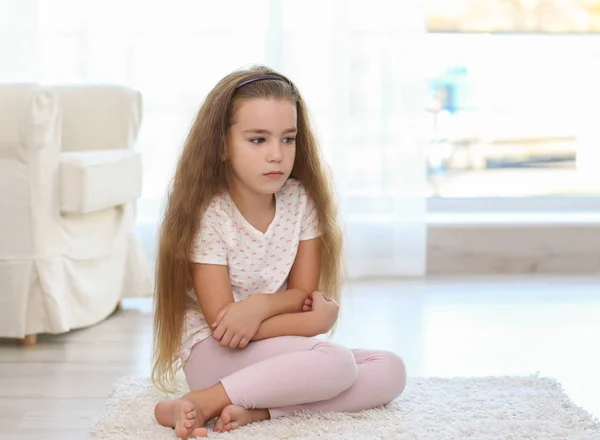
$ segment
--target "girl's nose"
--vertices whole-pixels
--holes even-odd
[[[268,161],[271,162],[281,162],[282,158],[283,158],[282,147],[279,142],[272,142],[269,144],[268,151]]]

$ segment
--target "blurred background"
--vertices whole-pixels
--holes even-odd
[[[0,0],[1,57],[0,81],[29,80],[47,83],[119,82],[141,90],[145,99],[145,122],[138,148],[144,151],[148,173],[144,187],[147,200],[162,192],[170,175],[174,154],[202,97],[224,73],[247,64],[266,63],[291,75],[304,90],[326,141],[334,137],[354,149],[374,143],[386,131],[380,114],[393,115],[393,99],[398,71],[418,59],[428,87],[428,101],[423,109],[430,130],[426,150],[429,196],[469,198],[599,194],[599,180],[596,117],[600,95],[596,86],[600,71],[600,0],[430,0],[423,2],[385,2],[387,22],[363,12],[359,1],[302,2],[286,0],[267,0],[248,2],[207,2],[175,0],[167,9],[164,2],[72,0]],[[345,180],[359,193],[378,191],[381,162],[350,152]],[[408,33],[419,39],[418,46],[390,48]],[[342,141],[332,127],[346,123]],[[362,171],[366,165],[375,171],[369,178]],[[340,98],[334,106],[332,96]]]
[[[138,203],[139,233],[152,237],[185,134],[204,96],[222,76],[237,68],[258,63],[266,64],[293,78],[306,97],[325,152],[335,176],[349,227],[349,255],[355,271],[369,273],[391,259],[398,270],[381,270],[381,274],[422,274],[425,270],[425,219],[429,214],[467,212],[594,210],[600,205],[600,130],[598,119],[600,96],[600,0],[410,0],[399,2],[324,1],[268,0],[214,2],[179,0],[171,2],[72,0],[0,0],[0,82],[34,81],[44,84],[119,83],[141,91],[144,102],[143,124],[136,144],[144,159],[144,192]],[[365,253],[365,243],[376,242],[375,251]],[[152,238],[144,240],[149,253],[154,254]],[[377,264],[369,265],[374,255],[380,258]],[[385,233],[379,233],[381,224],[389,226]]]
[[[429,108],[434,134],[427,154],[431,183],[430,194],[445,197],[475,197],[488,196],[511,197],[598,194],[598,138],[597,117],[599,58],[600,2],[584,0],[478,0],[468,1],[441,0],[428,2],[427,17],[429,52],[427,71],[431,102]]]

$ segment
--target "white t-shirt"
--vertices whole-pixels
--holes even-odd
[[[246,299],[249,295],[261,293],[276,293],[286,289],[289,275],[297,253],[299,241],[313,239],[320,235],[314,206],[300,182],[294,179],[288,179],[280,191],[275,194],[276,204],[276,212],[273,220],[265,233],[258,231],[243,217],[227,193],[214,198],[209,205],[202,218],[200,230],[195,235],[190,258],[191,262],[208,264],[227,265],[233,296],[236,302]],[[188,291],[188,300],[180,354],[182,361],[186,362],[194,345],[211,335],[211,329],[201,312],[194,289]]]

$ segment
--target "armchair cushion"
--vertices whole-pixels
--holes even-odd
[[[60,210],[64,213],[77,213],[82,214],[117,206],[136,199],[141,195],[142,181],[142,166],[140,153],[129,150],[96,150],[90,151],[62,152],[60,156],[60,165],[59,169],[60,181]]]

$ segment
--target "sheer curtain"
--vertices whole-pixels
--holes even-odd
[[[266,64],[291,77],[304,94],[336,181],[346,232],[346,255],[349,277],[382,276],[419,276],[425,272],[425,171],[423,153],[425,82],[422,65],[425,30],[424,14],[420,0],[392,1],[350,1],[306,2],[298,0],[209,1],[181,0],[166,2],[148,2],[140,0],[0,0],[0,82],[36,81],[45,84],[70,83],[121,83],[140,90],[144,98],[144,118],[137,146],[144,156],[145,177],[143,197],[139,204],[139,229],[150,257],[154,258],[156,228],[167,187],[184,137],[199,104],[215,82],[231,70],[256,63]]]

